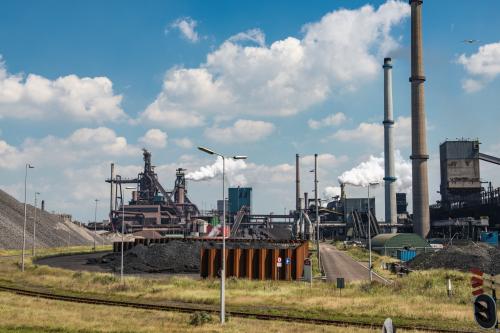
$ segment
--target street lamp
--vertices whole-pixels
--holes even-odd
[[[210,155],[216,155],[222,158],[223,165],[222,172],[222,194],[223,204],[222,227],[222,243],[221,266],[221,280],[220,303],[220,321],[223,325],[225,321],[225,256],[226,252],[225,248],[226,228],[226,212],[225,189],[225,158],[231,158],[235,160],[243,160],[247,159],[247,156],[237,155],[230,157],[226,157],[208,148],[204,147],[198,147],[199,150],[206,153]]]
[[[367,186],[367,202],[368,230],[368,236],[369,258],[369,278],[371,283],[373,279],[372,268],[372,258],[371,237],[371,218],[370,197],[370,187],[372,186],[376,186],[380,184],[380,182],[369,182]],[[358,186],[362,186],[364,185],[360,185],[351,183],[344,183],[349,185]]]
[[[96,246],[97,228],[96,226],[97,222],[96,218],[97,212],[97,205],[99,200],[97,199],[95,199],[95,204],[94,221],[94,243],[93,250],[96,251]]]
[[[316,245],[317,249],[318,265],[319,270],[321,271],[321,263],[320,254],[319,237],[320,231],[319,224],[320,222],[319,217],[318,196],[318,191],[317,187],[318,183],[317,174],[317,162],[318,154],[314,154],[314,169],[309,172],[314,172],[314,179],[315,205],[315,209],[316,231]]]
[[[121,238],[121,256],[120,275],[120,282],[123,283],[124,262],[124,237],[125,227],[124,229],[125,222],[124,215],[125,217],[125,212],[124,205],[125,207],[125,203],[123,200],[122,205],[122,219]],[[134,189],[136,188],[134,187],[125,187],[125,190]]]
[[[34,206],[34,210],[33,229],[33,236],[32,253],[32,257],[36,256],[35,255],[36,239],[36,225],[37,207],[37,195],[40,195],[40,192],[35,192]]]
[[[26,234],[27,214],[27,202],[26,204],[27,196],[27,177],[28,169],[31,169],[35,167],[28,163],[26,164],[25,165],[25,172],[24,201],[24,214],[23,235],[23,241],[21,265],[22,272],[24,272],[25,264],[25,256],[26,238]]]

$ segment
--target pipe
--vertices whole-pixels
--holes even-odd
[[[296,234],[299,238],[300,236],[302,227],[301,225],[302,219],[301,212],[300,191],[300,173],[299,154],[296,154],[296,209],[295,214],[296,222],[295,220],[296,230]]]
[[[114,163],[111,163],[111,169],[110,188],[110,206],[109,221],[111,224],[113,215],[114,207],[114,200],[115,195],[114,190],[114,180],[115,176],[114,172]]]
[[[422,33],[421,21],[423,0],[410,0],[411,10],[411,75],[410,79],[411,85],[412,139],[412,173],[413,219],[414,232],[425,238],[428,234],[430,229],[429,203],[428,182],[428,169],[427,162],[429,157],[427,151],[426,128],[426,117],[424,105],[424,84],[425,80],[423,64]]]
[[[392,87],[392,62],[391,58],[384,58],[384,119],[383,123],[384,127],[384,159],[385,175],[384,179],[385,183],[385,221],[391,225],[391,233],[397,233],[396,223],[397,225],[396,204],[396,193],[394,157],[394,146],[393,129],[394,125],[393,114]]]

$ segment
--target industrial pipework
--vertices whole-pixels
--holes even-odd
[[[411,75],[410,79],[411,85],[412,154],[411,156],[412,164],[412,180],[413,218],[414,232],[423,237],[427,237],[430,229],[429,199],[428,186],[428,172],[427,161],[429,157],[427,152],[426,129],[426,116],[424,106],[424,84],[425,80],[423,64],[422,33],[421,21],[423,0],[410,0],[411,10]]]
[[[384,58],[384,119],[383,123],[384,127],[384,155],[385,177],[383,178],[385,182],[385,221],[391,225],[391,232],[396,234],[397,230],[396,225],[397,221],[396,208],[396,192],[395,183],[396,179],[395,175],[394,156],[394,145],[393,130],[394,126],[393,113],[392,90],[392,63],[391,58]]]

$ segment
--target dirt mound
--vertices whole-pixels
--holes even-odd
[[[462,246],[450,246],[439,251],[419,254],[412,260],[407,262],[407,266],[412,269],[436,269],[440,268],[449,269],[454,269],[462,271],[468,271],[472,268],[478,268],[487,273],[496,274],[500,274],[500,250],[484,243],[471,244]]]
[[[70,245],[92,245],[94,239],[93,232],[85,228],[71,222],[65,221],[57,215],[38,209],[36,211],[37,218],[36,231],[36,237],[37,247],[60,247]],[[20,202],[5,192],[0,189],[0,249],[22,249],[24,216],[24,203]],[[26,247],[29,250],[32,246],[32,237],[34,210],[34,206],[27,204]],[[100,244],[104,241],[100,236],[96,236],[97,243]]]
[[[201,242],[187,242],[172,240],[167,243],[157,244],[153,244],[149,246],[139,245],[124,253],[124,272],[129,274],[142,273],[157,273],[161,272],[182,273],[198,273],[200,269],[200,260]],[[110,267],[115,271],[119,271],[121,262],[121,253],[114,253],[103,257],[100,263],[106,267]]]

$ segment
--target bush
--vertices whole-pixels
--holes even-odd
[[[204,311],[200,311],[202,312],[196,312],[191,315],[190,318],[189,324],[193,326],[201,326],[208,323],[211,323],[213,320],[212,316],[208,313]]]

